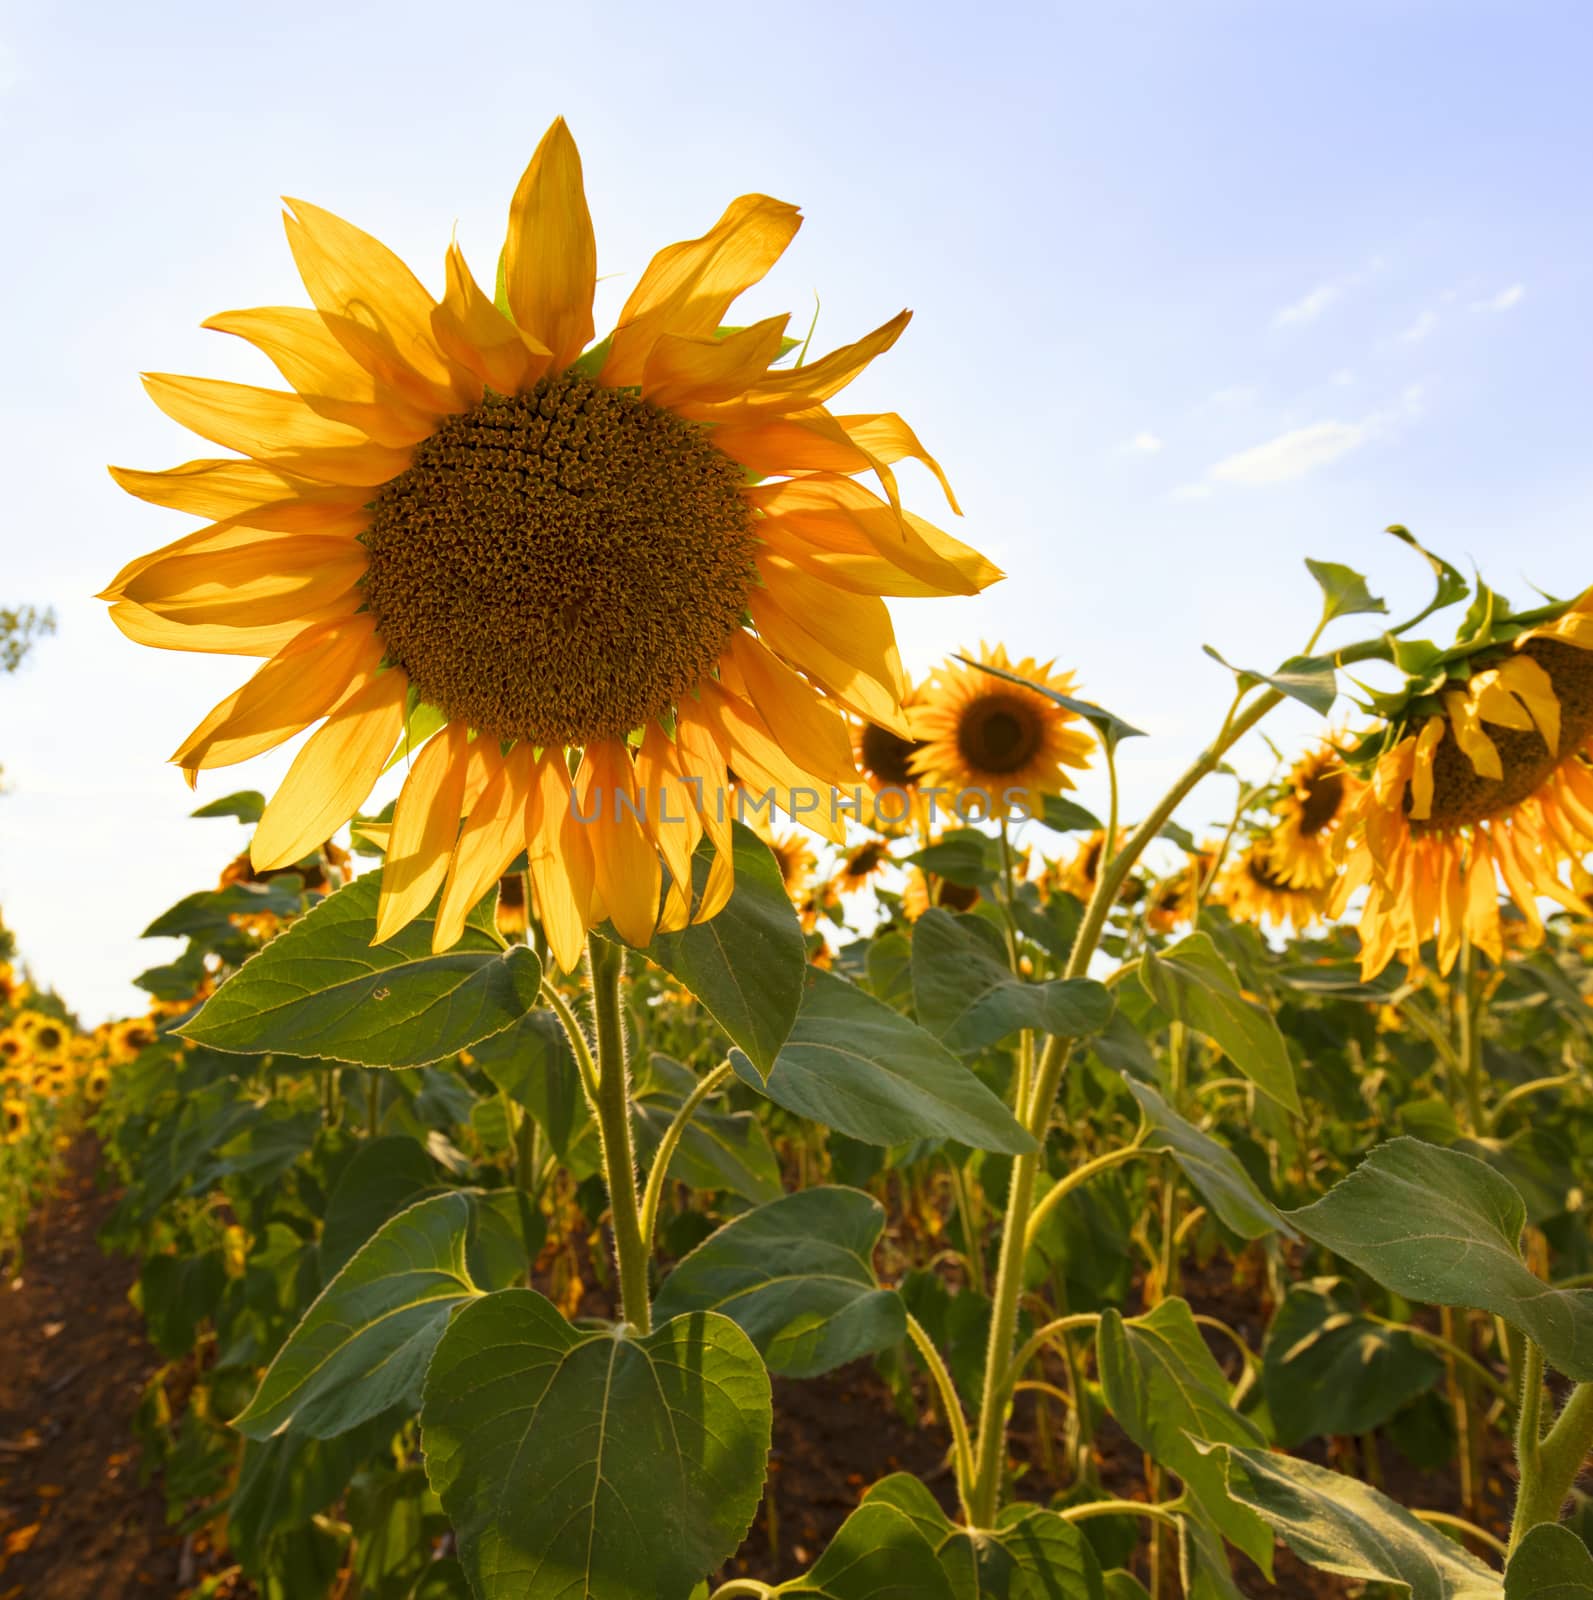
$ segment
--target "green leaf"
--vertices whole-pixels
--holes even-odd
[[[851,1513],[811,1571],[781,1589],[781,1594],[813,1600],[965,1600],[953,1587],[930,1541],[914,1519],[887,1501],[869,1499]]]
[[[1145,736],[1144,731],[1134,727],[1098,705],[1072,697],[1006,669],[964,657],[956,656],[964,664],[1039,694],[1095,727],[1106,746],[1113,750],[1122,739]]]
[[[760,1120],[751,1112],[714,1112],[699,1107],[687,1124],[670,1163],[669,1177],[702,1191],[727,1190],[757,1204],[777,1199],[782,1192],[779,1164]],[[636,1141],[643,1156],[651,1156],[688,1095],[697,1087],[697,1075],[672,1059],[656,1054],[651,1059],[648,1084],[632,1103]]]
[[[660,1320],[695,1311],[716,1311],[734,1320],[750,1337],[771,1371],[793,1378],[813,1377],[894,1344],[906,1336],[905,1316],[899,1294],[878,1286],[871,1260],[886,1220],[882,1206],[866,1193],[844,1187],[819,1187],[790,1194],[731,1220],[688,1254],[666,1279],[655,1308]]]
[[[1526,1534],[1510,1559],[1505,1575],[1504,1600],[1593,1600],[1593,1557],[1588,1548],[1569,1528],[1546,1523],[1534,1527]]]
[[[1190,1497],[1208,1520],[1271,1577],[1272,1536],[1254,1513],[1231,1501],[1224,1487],[1220,1463],[1197,1448],[1196,1440],[1260,1446],[1264,1440],[1255,1425],[1232,1408],[1228,1381],[1202,1338],[1186,1301],[1169,1297],[1147,1314],[1126,1320],[1112,1307],[1103,1312],[1097,1335],[1097,1358],[1106,1405],[1136,1444],[1183,1479]]]
[[[987,941],[983,921],[930,908],[914,924],[912,942],[913,982],[916,1012],[920,1023],[956,1054],[972,1055],[1023,1028],[1076,1038],[1099,1032],[1111,1019],[1112,997],[1102,984],[1088,979],[1061,979],[1029,984],[1016,977]]]
[[[1376,613],[1386,613],[1388,609],[1385,602],[1371,594],[1363,575],[1342,564],[1306,558],[1304,562],[1324,593],[1323,623],[1346,615]]]
[[[905,858],[905,862],[959,886],[977,888],[994,883],[999,875],[994,862],[995,840],[976,829],[963,828],[948,831],[932,844]]]
[[[566,1162],[578,1136],[590,1118],[575,1059],[561,1024],[551,1011],[541,1008],[526,1013],[516,1024],[469,1048],[472,1061],[500,1091],[508,1094],[536,1120],[562,1162]]]
[[[295,916],[303,909],[303,881],[293,874],[263,884],[235,883],[219,890],[198,892],[185,897],[148,925],[140,937],[211,937],[236,933],[231,917],[268,914],[284,918]]]
[[[372,946],[380,874],[373,871],[327,898],[249,961],[177,1032],[220,1050],[339,1060],[368,1066],[411,1067],[439,1060],[508,1028],[535,1004],[542,974],[536,956],[524,945],[503,950],[491,930],[496,897],[489,895],[471,913],[459,944],[439,955],[430,953],[435,906],[387,942]]]
[[[1362,1315],[1355,1288],[1342,1279],[1320,1278],[1291,1285],[1268,1331],[1262,1365],[1263,1388],[1279,1442],[1288,1449],[1319,1435],[1362,1435],[1382,1426],[1408,1402],[1429,1389],[1444,1372],[1442,1360],[1405,1330],[1387,1328]]]
[[[452,1310],[479,1293],[466,1258],[470,1236],[479,1223],[479,1208],[471,1196],[458,1191],[419,1202],[388,1221],[328,1284],[280,1350],[247,1408],[231,1424],[247,1437],[263,1441],[286,1427],[321,1439],[336,1436],[398,1404],[414,1404],[425,1369]]]
[[[1043,809],[1039,819],[1046,827],[1058,832],[1087,831],[1101,831],[1103,825],[1095,815],[1079,804],[1062,795],[1044,794],[1043,799]]]
[[[1290,1456],[1218,1443],[1211,1452],[1212,1462],[1225,1461],[1229,1494],[1263,1518],[1301,1559],[1326,1571],[1365,1581],[1388,1583],[1409,1600],[1501,1600],[1500,1577],[1446,1534],[1429,1528],[1389,1498],[1360,1481]]]
[[[958,1600],[1106,1600],[1099,1565],[1085,1535],[1054,1512],[1033,1505],[1013,1504],[1000,1513],[998,1529],[975,1532],[952,1523],[922,1481],[908,1473],[895,1473],[873,1485],[865,1493],[863,1505],[889,1505],[911,1520],[934,1550]]]
[[[772,852],[751,830],[739,823],[733,824],[734,891],[725,907],[714,918],[676,933],[658,935],[645,954],[674,975],[703,1003],[725,1032],[766,1077],[789,1034],[801,1003],[807,946]],[[705,886],[711,859],[706,841],[692,862],[696,894]]]
[[[1510,1182],[1477,1158],[1402,1136],[1381,1145],[1322,1199],[1289,1215],[1301,1231],[1405,1298],[1433,1304],[1489,1310],[1539,1344],[1549,1362],[1577,1381],[1593,1380],[1593,1290],[1556,1290],[1543,1283],[1524,1264],[1517,1248],[1526,1219],[1526,1206]]]
[[[509,1289],[473,1302],[456,1317],[438,1346],[427,1377],[421,1424],[427,1471],[457,1531],[461,1557],[478,1600],[523,1600],[529,1594],[584,1596],[588,1600],[686,1600],[699,1580],[729,1557],[746,1533],[761,1495],[772,1422],[768,1375],[746,1335],[727,1318],[702,1313],[676,1318],[642,1338],[627,1329],[577,1330],[534,1290]]]
[[[1225,1225],[1243,1238],[1258,1238],[1275,1231],[1291,1238],[1296,1235],[1273,1205],[1262,1195],[1233,1152],[1179,1115],[1152,1086],[1129,1078],[1124,1081],[1139,1104],[1151,1131],[1144,1146],[1148,1150],[1167,1150]]]
[[[323,1281],[329,1281],[388,1220],[442,1187],[436,1162],[419,1140],[403,1135],[376,1138],[362,1145],[342,1170],[326,1208],[324,1225],[319,1245],[319,1259]]]
[[[265,796],[258,791],[241,791],[206,803],[189,814],[194,818],[231,817],[245,823],[258,823],[262,817],[265,805]]]
[[[1234,666],[1211,645],[1203,645],[1203,652],[1235,674],[1242,692],[1262,682],[1325,717],[1337,696],[1336,667],[1331,657],[1292,657],[1285,661],[1271,674]]]
[[[788,1110],[867,1143],[891,1145],[919,1138],[949,1137],[975,1148],[1017,1154],[1034,1148],[1034,1142],[999,1098],[928,1032],[839,977],[813,969],[801,1012],[764,1085],[752,1064],[735,1049],[729,1055],[740,1077]]]
[[[1161,1010],[1213,1041],[1234,1066],[1274,1100],[1297,1115],[1302,1113],[1287,1045],[1271,1011],[1242,994],[1238,979],[1207,934],[1193,932],[1160,954],[1147,950],[1138,969],[1145,987]]]
[[[1452,564],[1423,547],[1405,526],[1396,524],[1388,526],[1385,531],[1418,552],[1427,560],[1437,579],[1437,588],[1433,599],[1414,622],[1467,596],[1470,592],[1470,584]]]

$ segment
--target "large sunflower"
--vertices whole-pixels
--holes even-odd
[[[1005,818],[1021,808],[1029,815],[1040,815],[1044,795],[1075,787],[1064,769],[1087,767],[1093,742],[1074,715],[1044,695],[955,660],[936,670],[913,712],[911,729],[922,743],[908,762],[923,791],[939,788],[947,793],[944,804],[964,816]],[[1069,695],[1074,692],[1074,679],[1030,658],[1011,663],[1004,646],[981,645],[979,660]]]
[[[1552,898],[1576,910],[1577,897],[1561,878],[1562,868],[1593,850],[1593,596],[1591,589],[1555,620],[1524,631],[1507,645],[1477,653],[1463,683],[1420,702],[1388,730],[1370,782],[1355,805],[1356,836],[1333,902],[1339,911],[1358,888],[1368,890],[1360,919],[1363,973],[1379,974],[1396,955],[1415,965],[1423,943],[1436,935],[1437,967],[1448,973],[1464,936],[1496,961],[1502,953],[1499,883],[1518,905],[1534,941],[1542,937],[1538,899]]]
[[[114,475],[135,496],[215,521],[124,568],[105,594],[124,633],[152,646],[266,657],[252,679],[210,713],[172,758],[190,775],[260,754],[319,722],[266,809],[251,846],[258,870],[291,866],[351,817],[398,750],[413,757],[394,814],[376,934],[388,939],[442,891],[434,943],[452,945],[468,911],[524,848],[553,954],[567,968],[578,959],[585,931],[607,917],[632,944],[689,918],[690,855],[705,832],[718,849],[698,919],[721,907],[731,885],[725,771],[776,795],[856,781],[843,711],[898,726],[905,684],[883,596],[975,593],[1000,574],[976,552],[900,508],[891,463],[913,456],[944,475],[897,414],[832,415],[826,403],[901,335],[907,312],[859,341],[800,368],[779,368],[787,318],[723,327],[729,305],[775,263],[800,224],[796,208],[758,194],[739,198],[704,236],[665,248],[648,265],[608,339],[592,344],[596,253],[577,149],[561,119],[545,135],[513,198],[496,303],[450,245],[440,302],[378,241],[321,209],[293,200],[287,236],[315,308],[226,313],[207,324],[259,346],[293,392],[158,374],[144,380],[158,406],[237,456]],[[876,473],[884,499],[855,479]]]
[[[1361,787],[1344,765],[1343,752],[1330,740],[1301,758],[1284,779],[1282,797],[1272,806],[1278,820],[1270,835],[1268,871],[1290,888],[1314,890],[1329,886],[1337,876],[1343,824],[1351,812]]]

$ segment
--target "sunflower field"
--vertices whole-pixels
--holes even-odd
[[[150,398],[217,451],[167,471],[113,468],[122,489],[203,524],[124,564],[101,597],[134,644],[248,658],[249,671],[172,756],[192,786],[304,735],[280,784],[203,801],[217,871],[147,923],[182,953],[138,976],[149,1014],[84,1032],[0,935],[0,1260],[20,1284],[34,1268],[70,1151],[86,1148],[113,1198],[96,1230],[155,1354],[126,1413],[181,1568],[127,1593],[335,1600],[1226,1600],[1258,1595],[1548,1600],[1593,1596],[1593,1503],[1576,1486],[1593,1445],[1593,971],[1593,593],[1514,604],[1397,525],[1411,591],[1390,605],[1349,565],[1312,559],[1292,590],[1299,652],[1269,670],[1232,666],[1232,706],[1153,806],[1124,814],[1118,752],[1142,734],[1054,662],[992,644],[953,649],[919,681],[905,674],[887,607],[977,593],[1004,576],[983,554],[904,505],[897,464],[927,466],[955,514],[952,483],[901,414],[845,411],[844,389],[904,335],[906,312],[828,352],[785,316],[739,325],[732,308],[792,243],[796,208],[744,194],[704,234],[659,250],[602,338],[593,317],[597,254],[575,140],[555,121],[515,191],[495,276],[449,245],[440,299],[376,238],[308,202],[290,201],[287,238],[310,304],[224,312],[205,324],[257,348],[286,387],[150,374]],[[1286,702],[1315,714],[1320,731],[1258,773],[1229,755]],[[33,1595],[49,1511],[0,1533],[0,1598]],[[13,1438],[0,1489],[31,1469]]]

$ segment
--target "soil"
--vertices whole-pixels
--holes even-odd
[[[0,1287],[0,1600],[177,1600],[216,1567],[218,1558],[168,1531],[159,1483],[142,1486],[132,1416],[160,1359],[143,1337],[141,1319],[126,1298],[136,1267],[100,1252],[95,1235],[118,1197],[96,1186],[97,1148],[86,1136],[71,1151],[62,1190],[31,1226],[22,1272]],[[918,1387],[919,1426],[901,1420],[889,1389],[866,1360],[814,1381],[774,1380],[774,1436],[767,1490],[747,1539],[722,1574],[780,1582],[805,1571],[872,1482],[900,1469],[920,1475],[948,1511],[954,1502],[946,1435],[928,1391]],[[1221,1260],[1189,1273],[1183,1288],[1196,1310],[1220,1316],[1256,1347],[1267,1321],[1264,1295]],[[1273,1583],[1243,1558],[1235,1558],[1237,1587],[1248,1596],[1287,1596],[1294,1600],[1348,1600],[1357,1587],[1303,1565],[1279,1545]],[[1385,1489],[1407,1505],[1458,1512],[1453,1473],[1418,1473],[1386,1444],[1379,1451]],[[1104,1492],[1129,1500],[1147,1497],[1143,1456],[1110,1421],[1097,1442]],[[1012,1451],[1024,1470],[1023,1497],[1043,1504],[1062,1486],[1048,1474],[1032,1397],[1025,1396],[1014,1420]],[[1491,1436],[1482,1476],[1486,1499],[1478,1519],[1499,1534],[1508,1526],[1508,1442]],[[1237,1352],[1219,1338],[1210,1347],[1230,1375],[1237,1376]],[[606,1298],[580,1270],[588,1311]],[[224,1591],[234,1600],[252,1597],[248,1584],[234,1581]],[[1340,1452],[1331,1463],[1346,1470],[1356,1464]],[[1327,1451],[1303,1452],[1325,1462]]]

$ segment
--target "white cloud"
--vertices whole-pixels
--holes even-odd
[[[1164,442],[1160,437],[1149,431],[1141,431],[1135,435],[1121,447],[1123,452],[1128,453],[1154,454],[1160,452],[1164,446]]]
[[[1414,343],[1425,339],[1438,327],[1439,317],[1435,311],[1429,309],[1424,311],[1408,326],[1398,336],[1401,342]]]
[[[1337,459],[1364,444],[1372,432],[1369,424],[1328,420],[1292,430],[1258,445],[1228,456],[1208,469],[1207,477],[1213,481],[1255,485],[1293,480]]]
[[[1343,285],[1335,282],[1325,282],[1316,287],[1296,301],[1280,309],[1273,318],[1273,327],[1280,327],[1313,321],[1343,294]]]
[[[1470,308],[1474,312],[1503,312],[1512,309],[1520,303],[1526,291],[1525,284],[1519,282],[1509,286],[1493,296],[1472,302]]]

